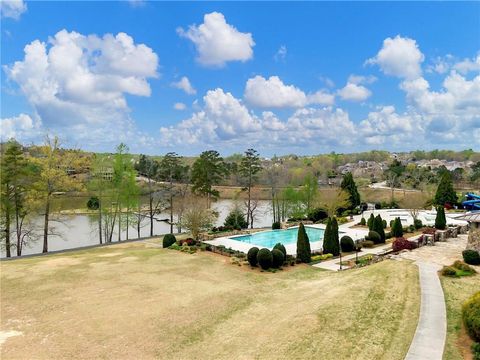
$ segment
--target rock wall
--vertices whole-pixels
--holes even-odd
[[[467,245],[466,249],[473,250],[480,252],[480,228],[474,228],[472,227],[469,232],[468,238]]]

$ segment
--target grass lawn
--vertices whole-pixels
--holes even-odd
[[[139,242],[76,252],[24,259],[1,263],[1,331],[20,331],[22,335],[8,338],[2,346],[1,359],[111,358],[116,359],[255,359],[403,359],[411,342],[417,323],[420,300],[417,267],[408,262],[386,261],[360,269],[337,273],[324,271],[305,265],[292,267],[274,274],[232,265],[229,258],[209,253],[186,254],[156,247],[149,243]]]
[[[466,276],[457,278],[441,276],[441,279],[446,301],[447,313],[447,334],[446,345],[444,355],[444,360],[452,360],[471,359],[471,341],[464,329],[461,314],[461,306],[466,300],[476,292],[480,290],[480,274],[472,276]],[[477,273],[480,269],[477,267]]]

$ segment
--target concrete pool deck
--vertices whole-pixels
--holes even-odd
[[[261,248],[265,246],[234,240],[235,236],[229,236],[227,237],[222,237],[207,241],[205,243],[217,246],[221,245],[231,249],[247,253],[249,249],[255,246]],[[339,225],[339,232],[342,232],[342,236],[346,235],[350,236],[354,240],[359,240],[364,238],[368,234],[368,230],[361,228],[352,228],[360,221],[361,215],[356,215],[353,220],[345,224]],[[284,244],[288,255],[296,255],[296,242],[291,244]],[[310,242],[311,250],[314,251],[320,251],[322,248],[323,241],[317,241],[315,242]],[[325,230],[326,226],[325,224],[308,224],[306,226]],[[265,231],[271,231],[271,229],[265,229]],[[299,228],[297,226],[292,228]]]

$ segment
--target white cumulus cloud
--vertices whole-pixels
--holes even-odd
[[[197,91],[196,90],[192,85],[188,77],[184,76],[180,79],[180,80],[171,84],[175,88],[183,90],[186,94],[192,95],[196,94]]]
[[[292,85],[285,85],[281,79],[277,76],[272,76],[267,79],[258,75],[247,80],[244,96],[247,102],[254,106],[261,107],[280,108],[297,107],[301,107],[305,105],[307,101],[307,97],[303,91]]]
[[[365,100],[369,97],[371,96],[371,91],[362,85],[354,84],[356,83],[349,83],[351,82],[347,83],[345,87],[344,87],[338,91],[338,95],[344,100],[351,101],[356,101],[356,102]]]
[[[129,109],[125,95],[150,96],[151,90],[147,79],[157,77],[158,57],[150,48],[142,44],[135,44],[132,37],[124,33],[115,35],[107,34],[102,37],[95,35],[83,35],[79,33],[62,30],[49,39],[48,44],[37,39],[24,47],[24,59],[4,68],[8,78],[17,84],[46,128],[54,128],[60,131],[64,131],[77,139],[85,138],[105,141],[110,137],[112,141],[119,141],[119,136],[127,136],[132,129],[132,122],[129,115]]]
[[[383,46],[376,56],[368,60],[367,63],[372,64],[377,64],[385,74],[396,76],[401,78],[414,79],[422,75],[421,64],[424,60],[424,56],[419,49],[415,40],[398,35],[394,38],[386,38],[383,42]]]
[[[22,0],[1,0],[0,3],[0,7],[1,17],[4,18],[11,18],[15,20],[21,19],[20,18],[20,17],[26,10],[27,12],[27,7],[26,3]]]
[[[8,118],[4,118],[0,119],[0,138],[3,142],[11,138],[14,138],[18,140],[26,140],[32,138],[35,134],[35,130],[39,129],[41,125],[39,121],[35,121],[27,114],[22,113],[17,116]]]
[[[200,25],[190,25],[187,31],[179,27],[176,32],[181,36],[191,40],[194,44],[198,54],[197,59],[202,65],[223,67],[227,61],[239,61],[244,62],[250,60],[253,56],[253,48],[255,44],[251,33],[243,33],[239,31],[233,26],[227,23],[223,14],[218,12],[214,12],[204,15],[204,23]]]

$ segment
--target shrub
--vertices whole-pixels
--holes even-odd
[[[254,247],[250,248],[247,254],[247,259],[250,265],[253,267],[257,266],[258,262],[257,260],[257,256],[259,251],[258,247]]]
[[[441,271],[441,274],[444,276],[456,276],[457,271],[456,270],[456,269],[450,266],[444,266]]]
[[[323,246],[323,253],[330,253],[334,255],[334,256],[338,256],[340,252],[338,236],[338,226],[336,221],[334,217],[329,219],[324,233]]]
[[[312,261],[321,261],[326,260],[333,257],[333,255],[329,253],[327,253],[325,254],[312,256]]]
[[[384,229],[387,228],[387,221],[385,220],[382,221],[383,227]]]
[[[402,237],[401,238],[397,238],[393,241],[392,248],[393,251],[396,252],[407,249],[407,250],[411,250],[415,248],[416,247],[414,242],[412,242]]]
[[[386,232],[385,235],[385,239],[389,239],[393,237],[391,232]]]
[[[446,227],[446,222],[445,211],[443,206],[439,206],[437,209],[437,212],[435,220],[435,228],[440,230],[444,230]]]
[[[318,208],[314,208],[308,212],[307,217],[310,220],[314,222],[318,222],[328,217],[327,213],[322,209]]]
[[[180,245],[184,245],[185,244],[189,246],[191,246],[195,244],[195,240],[192,238],[186,238],[188,239],[184,239],[179,241]]]
[[[415,219],[414,221],[414,225],[415,229],[419,229],[423,227],[423,224],[421,220],[419,219]]]
[[[281,250],[277,249],[273,249],[271,253],[272,257],[272,267],[274,268],[278,268],[282,266],[285,260],[285,255]]]
[[[176,243],[176,239],[174,235],[172,234],[166,234],[163,238],[163,248],[167,248]]]
[[[366,225],[366,221],[365,218],[362,217],[360,221],[360,225],[365,226]]]
[[[462,253],[463,258],[465,262],[466,263],[472,265],[480,265],[480,253],[474,250],[464,250]]]
[[[373,227],[375,218],[373,214],[374,213],[372,213],[369,218],[367,222],[367,223],[369,230],[373,230]]]
[[[351,237],[345,235],[340,239],[340,243],[341,249],[343,252],[350,252],[354,251],[355,248],[355,244]]]
[[[307,263],[311,262],[311,250],[308,236],[305,230],[303,223],[301,223],[298,230],[297,241],[297,261]]]
[[[244,215],[238,208],[235,208],[229,213],[224,222],[224,226],[226,227],[230,227],[233,229],[243,229],[248,227],[248,225]]]
[[[467,331],[470,336],[474,341],[479,342],[480,340],[480,292],[477,292],[463,304],[462,309],[462,316],[465,327]]]
[[[369,240],[366,240],[361,243],[362,247],[368,248],[372,248],[375,244],[373,241]]]
[[[471,347],[473,355],[473,360],[480,360],[480,343],[473,343]]]
[[[258,251],[257,257],[257,261],[260,266],[263,270],[268,270],[272,265],[273,260],[272,253],[269,249],[265,248],[263,248]]]
[[[286,258],[287,254],[286,249],[284,245],[280,243],[278,243],[272,248],[275,249],[280,250],[284,255]]]
[[[272,223],[272,230],[276,230],[281,228],[280,222],[276,222]]]
[[[461,270],[467,272],[476,273],[476,271],[474,268],[459,260],[458,260],[454,262],[453,267],[457,268],[455,269]]]
[[[383,225],[383,221],[380,215],[377,215],[374,220],[373,226],[373,230],[379,234],[380,236],[380,242],[383,243],[385,242],[385,233]]]
[[[391,232],[393,237],[402,237],[403,235],[403,227],[401,221],[399,217],[396,217],[393,221],[393,223],[391,227]]]
[[[377,244],[381,243],[381,238],[379,234],[375,231],[370,231],[365,239],[371,241],[375,244]]]

